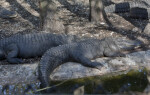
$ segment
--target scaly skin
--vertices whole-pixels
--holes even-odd
[[[33,34],[24,34],[26,35],[19,34],[11,36],[7,38],[1,39],[0,42],[0,59],[2,59],[6,58],[9,63],[22,63],[22,60],[17,57],[25,58],[28,58],[42,56],[46,50],[50,49],[49,48],[64,44],[73,43],[71,42],[76,42],[76,36],[68,36],[63,34],[59,34],[43,33],[35,33]]]
[[[101,69],[102,64],[95,62],[91,62],[90,60],[94,58],[105,56],[109,57],[124,56],[125,56],[124,54],[120,53],[120,48],[119,49],[118,45],[123,45],[125,46],[120,46],[121,48],[125,50],[126,49],[132,49],[127,47],[133,47],[141,44],[135,41],[128,40],[124,40],[121,38],[117,40],[115,38],[106,38],[101,40],[95,39],[90,39],[76,43],[68,44],[64,45],[49,49],[42,57],[39,66],[39,78],[41,82],[41,86],[44,87],[42,88],[49,87],[49,77],[53,70],[59,66],[60,65],[66,62],[71,61],[75,61],[80,63],[85,66],[94,68]],[[47,89],[47,93],[48,92],[52,89]],[[123,44],[118,44],[121,43]],[[116,42],[117,41],[117,44]],[[129,46],[126,46],[127,45]]]

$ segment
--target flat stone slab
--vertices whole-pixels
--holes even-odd
[[[148,51],[141,51],[128,54],[126,55],[128,56],[124,57],[108,58],[109,57],[98,58],[91,61],[96,61],[101,63],[104,64],[104,65],[101,70],[100,70],[93,68],[85,67],[78,63],[72,62],[68,62],[60,66],[54,70],[50,77],[53,80],[60,80],[69,79],[80,78],[89,76],[93,76],[109,74],[119,74],[126,73],[132,69],[139,69],[142,67],[146,67],[149,71],[150,65],[149,66],[150,60],[150,50],[146,50]],[[37,69],[38,65],[39,62],[34,62],[33,64],[29,64],[9,65],[1,65],[0,68],[0,83],[1,85],[10,84],[25,83],[29,83],[38,81],[38,73]]]

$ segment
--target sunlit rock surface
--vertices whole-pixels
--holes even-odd
[[[24,83],[24,82],[28,83],[29,81],[29,83],[34,82],[37,80],[37,76],[35,76],[35,73],[34,73],[37,66],[36,62],[35,64],[19,65],[0,65],[0,85],[13,84]]]
[[[71,79],[76,78],[80,78],[90,76],[102,75],[110,73],[114,73],[118,74],[119,73],[131,71],[129,70],[134,69],[138,69],[141,67],[145,67],[148,69],[150,68],[150,64],[149,66],[150,60],[150,50],[146,51],[141,51],[133,53],[127,55],[127,57],[108,58],[100,58],[93,60],[101,63],[104,64],[104,65],[101,70],[96,69],[82,66],[81,64],[73,62],[68,62],[58,67],[51,75],[51,79],[54,80]],[[1,85],[10,84],[14,84],[28,82],[28,83],[37,81],[37,77],[38,77],[37,67],[39,62],[36,62],[32,64],[8,65],[1,65],[0,68],[0,83]]]
[[[148,70],[150,66],[149,64],[150,62],[150,50],[147,51],[141,51],[129,54],[125,57],[109,58],[99,58],[94,60],[98,62],[99,62],[103,64],[104,64],[104,65],[101,70],[96,69],[92,68],[85,67],[78,63],[70,62],[67,63],[62,65],[63,66],[58,67],[51,76],[51,79],[54,80],[68,79],[79,78],[90,76],[102,75],[110,73],[114,73],[118,74],[124,72],[122,73],[130,71],[132,69],[138,69],[142,67],[146,67]]]
[[[144,32],[143,30],[144,33],[149,35],[150,33],[150,23],[148,23],[145,27]]]
[[[120,75],[128,73],[132,69],[141,71],[141,67],[143,70],[143,66],[144,67],[149,70],[150,66],[149,64],[150,62],[150,50],[146,50],[148,51],[141,51],[128,54],[126,57],[108,58],[98,58],[92,61],[96,61],[101,63],[104,64],[104,65],[101,70],[96,69],[92,68],[85,67],[78,63],[72,62],[68,62],[58,67],[50,76],[51,80],[55,81],[57,80],[58,81],[66,79],[71,79],[82,78],[92,76],[98,76],[109,75],[109,74],[112,76]],[[34,91],[37,91],[40,87],[40,83],[38,80],[38,63],[40,62],[33,62],[35,63],[28,64],[24,64],[4,65],[0,65],[0,93],[7,94],[12,92],[13,93],[34,93]],[[20,85],[22,86],[17,86]]]

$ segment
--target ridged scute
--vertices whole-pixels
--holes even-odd
[[[69,45],[62,45],[64,46],[60,46],[53,48],[50,49],[46,52],[45,53],[42,57],[39,65],[39,78],[42,84],[41,83],[41,87],[48,87],[49,85],[49,77],[53,70],[58,67],[58,66],[62,64],[68,60],[69,60],[69,55],[68,51],[70,47]]]
[[[44,89],[44,87],[48,87],[50,85],[49,78],[50,75],[53,71],[55,69],[60,65],[66,62],[71,61],[75,61],[82,64],[83,65],[89,67],[96,68],[100,69],[102,65],[100,64],[102,63],[92,62],[91,63],[91,59],[104,56],[109,57],[107,56],[111,57],[124,56],[124,54],[120,53],[120,49],[117,44],[116,41],[119,41],[122,43],[126,42],[126,44],[128,40],[123,40],[125,39],[120,38],[117,40],[115,39],[117,38],[107,37],[109,38],[100,39],[102,40],[96,39],[91,39],[85,40],[75,43],[67,44],[56,47],[54,47],[48,50],[45,53],[42,57],[39,66],[39,78],[41,82],[41,85]],[[129,39],[130,46],[135,47],[133,46],[140,45],[135,43],[137,42],[133,41],[130,41]],[[51,89],[47,89],[48,92],[52,90]],[[125,44],[121,44],[119,45],[123,45]]]
[[[74,43],[63,45],[49,49],[42,57],[39,66],[39,78],[41,82],[41,85],[44,89],[44,87],[48,87],[50,83],[49,82],[49,77],[53,70],[59,66],[60,65],[66,62],[71,61],[75,61],[80,63],[85,66],[95,68],[100,65],[101,67],[101,64],[100,63],[92,62],[90,60],[97,57],[108,56],[122,56],[120,52],[119,54],[119,49],[115,42],[115,39],[111,38],[106,38],[101,40],[97,39],[90,39],[86,40],[76,43]]]
[[[8,62],[13,63],[18,63],[21,62],[16,60],[20,60],[16,57],[26,58],[30,58],[33,57],[42,56],[46,50],[48,50],[50,48],[65,44],[73,43],[74,42],[79,41],[79,37],[77,41],[77,37],[73,35],[58,34],[46,33],[33,33],[31,34],[24,34],[26,35],[20,34],[16,34],[11,36],[7,38],[1,39],[0,42],[0,47],[1,51],[3,51],[5,52],[0,55],[1,56],[5,55],[5,53],[9,53],[6,56]],[[9,62],[8,59],[8,57],[9,58]],[[9,57],[7,56],[9,55]],[[14,52],[11,52],[12,51]],[[12,61],[13,59],[13,62]]]

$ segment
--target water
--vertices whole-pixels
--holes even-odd
[[[144,90],[147,86],[148,85],[147,74],[146,70],[142,70],[138,71],[132,71],[126,74],[119,75],[115,76],[97,76],[84,78],[68,80],[64,81],[52,81],[52,85],[61,84],[57,86],[52,93],[57,94],[63,94],[61,93],[70,94],[76,93],[93,94],[107,94],[118,93],[122,93],[130,91],[143,92]],[[40,89],[40,82],[34,82],[36,83],[24,84],[6,85],[0,85],[0,95],[4,94],[5,95],[20,94],[20,95],[24,94],[28,95],[29,94],[40,94],[44,92],[39,91]]]
[[[18,94],[21,95],[26,94],[26,95],[30,94],[34,94],[34,90],[35,91],[40,88],[40,82],[36,82],[36,83],[27,84],[23,84],[9,85],[2,85],[4,86],[0,85],[0,95],[14,95]]]
[[[78,79],[70,80],[64,83],[58,87],[55,89],[57,89],[55,93],[74,93],[74,91],[78,88],[82,86],[84,86],[84,93],[87,94],[104,94],[121,93],[131,91],[136,91],[140,92],[144,91],[144,90],[147,86],[148,85],[147,74],[145,70],[143,70],[139,72],[137,71],[132,71],[126,74],[124,74],[116,76],[100,76],[90,77]],[[55,85],[58,82],[54,82]]]

